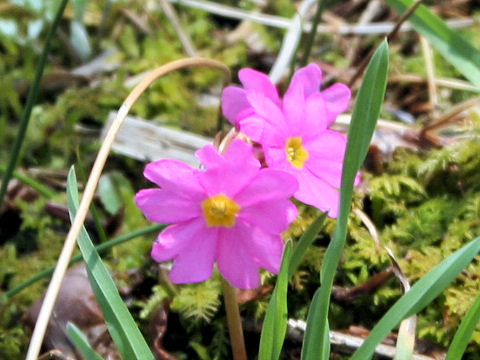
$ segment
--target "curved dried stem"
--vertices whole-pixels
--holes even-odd
[[[221,62],[215,60],[196,57],[198,58],[187,58],[174,61],[159,67],[151,71],[131,92],[125,100],[119,110],[107,133],[96,158],[86,185],[78,210],[68,234],[65,240],[64,245],[48,288],[36,323],[27,354],[26,360],[33,360],[37,359],[49,320],[64,276],[76,244],[76,240],[80,232],[86,217],[97,187],[99,179],[114,141],[125,118],[132,107],[144,91],[155,81],[165,75],[173,71],[194,66],[203,66],[217,69],[223,72],[225,76],[225,83],[229,83],[231,76],[229,68]]]

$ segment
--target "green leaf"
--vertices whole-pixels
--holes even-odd
[[[82,355],[86,360],[104,360],[99,354],[94,351],[88,342],[88,340],[84,334],[72,323],[68,321],[67,326],[67,330],[69,338]]]
[[[302,352],[302,360],[308,360],[329,359],[329,337],[328,314],[331,291],[335,274],[346,239],[348,216],[350,210],[353,193],[353,186],[355,177],[366,156],[383,101],[386,87],[388,70],[388,43],[384,40],[375,52],[368,66],[360,89],[357,95],[348,136],[348,140],[343,169],[340,196],[340,208],[335,231],[330,244],[327,249],[322,266],[321,277],[321,285],[310,307]]]
[[[459,35],[457,31],[450,28],[443,20],[433,13],[425,5],[420,5],[414,13],[409,19],[409,21],[417,32],[426,38],[437,51],[473,84],[480,89],[480,51],[474,48],[469,42]],[[413,0],[387,0],[387,3],[399,13],[405,12],[414,2]]]
[[[340,206],[349,209],[350,205],[351,199],[347,196],[349,192],[353,192],[353,184],[355,175],[363,163],[368,151],[370,142],[380,113],[386,89],[388,70],[388,44],[385,39],[378,47],[369,63],[360,89],[357,95],[353,111],[352,118],[348,134],[348,143],[344,163],[344,168],[342,176],[342,183],[341,194],[345,193]],[[346,188],[352,190],[347,193]]]
[[[466,348],[479,321],[480,317],[480,293],[476,299],[474,303],[469,310],[463,319],[456,333],[447,353],[446,360],[461,360]]]
[[[145,341],[136,324],[120,296],[114,282],[92,243],[84,227],[83,227],[78,239],[78,244],[87,267],[87,270],[94,293],[104,315],[108,329],[113,339],[124,359],[153,360],[154,357]],[[67,183],[67,194],[71,220],[75,217],[78,205],[78,188],[75,173],[73,167],[69,171]]]
[[[100,178],[97,191],[103,206],[107,212],[111,215],[117,214],[120,210],[122,206],[122,201],[118,192],[114,181],[111,175],[102,175]]]
[[[480,236],[469,243],[444,260],[413,285],[409,292],[403,295],[389,310],[382,318],[373,329],[360,348],[356,351],[351,360],[361,360],[370,359],[374,352],[376,347],[391,331],[402,319],[409,316],[417,313],[424,308],[442,292],[471,261],[476,254],[480,251]]]
[[[314,241],[316,237],[320,231],[323,227],[325,220],[327,216],[327,213],[322,213],[308,228],[302,235],[294,248],[289,264],[289,278],[291,278],[298,268],[305,253]]]
[[[260,341],[259,355],[258,360],[276,360],[279,358],[285,337],[287,325],[287,291],[289,275],[289,265],[291,257],[292,243],[288,241],[285,247],[282,264],[272,296],[268,306],[263,324]]]
[[[320,312],[323,310],[320,303],[323,301],[322,297],[321,286],[315,292],[309,310],[307,318],[307,325],[308,335],[305,331],[303,346],[302,347],[302,359],[306,358],[329,359],[330,349],[329,330],[328,317],[324,321],[320,321],[319,325],[314,325],[316,320],[324,317],[324,313]],[[324,326],[321,329],[320,326]]]

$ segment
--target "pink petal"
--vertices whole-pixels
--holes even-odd
[[[234,139],[230,144],[224,155],[226,165],[227,164],[234,164],[237,166],[242,166],[242,167],[259,169],[261,166],[259,160],[254,157],[254,150],[252,146],[244,141],[240,139]]]
[[[254,179],[240,192],[235,196],[235,201],[243,208],[261,203],[266,203],[281,199],[286,199],[292,196],[298,189],[298,183],[295,177],[283,171],[279,171],[271,169],[262,169]]]
[[[217,262],[219,270],[223,277],[234,286],[241,289],[249,289],[258,287],[260,285],[259,266],[251,255],[247,250],[244,243],[245,241],[244,237],[249,235],[251,232],[246,233],[238,230],[237,226],[231,229],[221,228],[220,233]]]
[[[287,210],[287,220],[289,223],[290,224],[294,221],[295,221],[298,215],[298,210],[295,204],[293,203],[291,203]]]
[[[273,169],[285,171],[296,177],[296,178],[299,183],[299,189],[294,195],[295,198],[305,203],[316,207],[323,211],[329,210],[329,217],[337,217],[339,196],[338,191],[326,183],[325,181],[311,173],[306,162],[304,168],[300,170],[291,166],[285,158],[284,150],[280,149],[268,148],[265,153],[265,158],[269,167]]]
[[[256,142],[260,142],[262,138],[264,130],[265,124],[265,119],[262,118],[253,114],[253,115],[243,118],[239,122],[238,126],[239,126],[241,132],[248,136],[251,139]]]
[[[195,152],[195,155],[200,162],[207,168],[218,166],[222,164],[224,164],[224,159],[223,157],[213,145],[206,145]]]
[[[323,159],[319,159],[317,162],[309,160],[306,164],[306,167],[316,176],[320,178],[333,187],[338,189],[341,187],[341,183],[343,166],[343,162],[337,162]],[[354,182],[354,186],[360,185],[361,179],[361,174],[362,173],[358,172],[355,177]]]
[[[320,86],[322,79],[322,73],[320,68],[316,63],[312,63],[296,71],[293,76],[291,81],[290,88],[295,86],[299,83],[303,85],[304,92],[304,96],[307,97],[315,92],[319,91]]]
[[[284,244],[280,234],[268,234],[257,228],[252,228],[245,224],[239,224],[235,231],[238,237],[238,241],[244,245],[250,255],[254,258],[257,265],[273,273],[278,273],[280,268]]]
[[[222,111],[224,115],[233,125],[237,125],[238,120],[238,116],[241,112],[250,107],[250,105],[247,99],[245,90],[239,87],[235,86],[229,86],[223,90],[221,98],[222,106]]]
[[[340,188],[341,184],[342,171],[343,167],[343,163],[324,159],[314,158],[310,157],[307,161],[305,165],[314,175],[320,178],[330,185],[335,188]]]
[[[296,81],[291,84],[283,99],[283,107],[285,114],[285,116],[290,132],[294,134],[300,134],[301,130],[305,125],[305,115],[306,117],[305,106],[304,85],[301,81]]]
[[[238,75],[240,80],[244,87],[247,92],[254,90],[262,93],[268,98],[276,105],[280,105],[281,102],[276,87],[272,83],[267,75],[252,69],[246,68],[239,71]]]
[[[241,139],[234,139],[227,148],[225,154],[221,154],[218,149],[211,145],[206,145],[202,148],[198,150],[195,154],[205,167],[207,168],[231,166],[239,166],[239,163],[244,163],[249,167],[257,169],[260,168],[259,160],[254,157],[254,148]]]
[[[361,182],[362,180],[362,176],[360,172],[358,172],[355,177],[354,182],[354,186],[358,186]]]
[[[149,220],[155,222],[164,223],[181,222],[186,221],[201,215],[200,203],[192,201],[192,200],[175,193],[162,189],[143,189],[137,193],[135,199],[137,205]]]
[[[269,123],[265,123],[260,143],[265,147],[284,147],[286,143],[286,139],[291,136],[287,128],[286,130],[278,126]]]
[[[343,134],[339,132],[331,130],[326,130],[304,145],[310,155],[310,156],[305,164],[312,172],[326,181],[331,185],[338,188],[340,187],[342,168],[343,170],[343,161],[345,156],[345,152],[347,148],[347,137]],[[354,184],[356,187],[361,181],[361,175],[359,171],[355,177]]]
[[[207,229],[206,228],[198,232],[198,234],[194,240],[190,242],[189,246],[183,249],[181,253],[175,258],[173,267],[170,273],[170,278],[173,283],[184,283],[201,282],[211,277],[215,260],[218,241],[218,228]]]
[[[280,127],[271,123],[268,120],[257,115],[251,115],[240,120],[239,123],[240,131],[247,135],[254,141],[268,147],[274,146],[275,147],[282,147],[284,146],[289,133],[285,131],[285,127]]]
[[[180,161],[167,159],[164,159],[147,164],[143,174],[149,180],[155,183],[166,190],[187,196],[198,200],[205,197],[205,193],[199,183],[195,174],[199,171],[194,169],[193,169],[188,165]]]
[[[328,216],[334,218],[338,217],[338,212],[340,195],[338,191],[311,173],[307,169],[297,178],[300,185],[300,190],[295,194],[295,198],[305,203],[316,207],[322,211],[328,211]]]
[[[321,93],[318,92],[308,97],[305,103],[305,131],[301,134],[305,134],[309,137],[314,136],[320,132],[326,129],[330,124],[329,118],[327,112],[327,106],[323,97]]]
[[[237,217],[237,221],[244,221],[270,234],[278,234],[286,230],[287,230],[295,211],[295,205],[287,199],[278,199],[274,201],[262,202],[243,208]]]
[[[332,161],[343,162],[345,152],[347,143],[347,139],[345,135],[339,132],[327,129],[319,134],[313,139],[311,139],[307,142],[304,143],[304,145],[309,154],[310,157],[314,158],[331,160]]]
[[[265,160],[269,168],[273,169],[280,170],[295,174],[294,169],[291,165],[286,158],[286,152],[284,147],[278,148],[270,147],[268,148],[264,148]]]
[[[229,166],[231,167],[212,168],[206,170],[203,174],[199,175],[199,181],[201,182],[209,196],[214,196],[218,194],[223,194],[233,199],[239,191],[241,191],[251,180],[255,174],[251,169],[244,169],[240,166]],[[254,172],[258,172],[257,168]]]
[[[253,147],[236,138],[230,145],[224,157],[223,162],[218,164],[218,166],[208,168],[205,172],[199,173],[198,178],[208,195],[213,196],[222,193],[232,198],[250,182],[256,176],[260,169],[261,164],[253,155]]]
[[[187,222],[171,225],[166,228],[159,234],[156,242],[154,243],[151,254],[153,259],[158,262],[167,261],[172,259],[182,252],[186,248],[191,246],[191,243],[197,240],[206,228],[204,218],[199,219],[194,219]]]
[[[338,115],[343,112],[348,108],[350,97],[351,99],[351,90],[345,84],[337,83],[322,91],[323,96],[327,105],[329,119],[332,123]]]
[[[282,131],[287,131],[288,128],[286,122],[285,117],[283,113],[279,107],[270,99],[264,94],[258,91],[251,91],[247,93],[247,98],[250,104],[253,108],[256,114],[263,118],[268,122],[277,127]]]

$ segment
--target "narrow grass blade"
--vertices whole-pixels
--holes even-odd
[[[363,82],[356,99],[348,136],[348,143],[343,167],[342,182],[340,193],[340,208],[335,231],[333,237],[325,255],[321,273],[321,286],[318,292],[318,298],[312,303],[309,312],[302,350],[302,360],[311,360],[328,359],[329,336],[328,317],[330,298],[333,281],[341,254],[346,240],[348,215],[350,210],[353,193],[353,185],[355,177],[366,156],[371,138],[378,118],[385,94],[388,70],[388,42],[383,41],[374,54],[367,68]]]
[[[78,244],[87,267],[88,274],[92,287],[103,313],[110,333],[121,354],[124,359],[153,360],[153,355],[119,294],[114,282],[94,247],[84,227],[78,239]],[[70,218],[74,218],[78,205],[78,188],[73,166],[69,171],[67,183],[67,195],[69,204]]]
[[[261,334],[258,360],[275,360],[279,359],[286,332],[287,324],[287,291],[289,275],[289,265],[291,257],[292,243],[288,241],[285,247],[281,269],[278,276],[275,288],[268,306],[264,320]]]
[[[312,299],[307,318],[307,327],[305,332],[302,350],[302,359],[315,359],[324,360],[329,359],[330,351],[329,326],[328,319],[322,311],[321,301],[323,301],[321,287],[319,287],[316,291]],[[318,326],[315,322],[320,319],[322,319],[318,322]]]
[[[317,32],[320,21],[322,17],[323,12],[326,6],[327,0],[318,0],[315,15],[314,15],[310,31],[306,39],[305,44],[303,48],[303,54],[300,65],[302,66],[306,66],[308,62],[313,45]]]
[[[424,308],[441,293],[472,260],[475,255],[480,251],[480,236],[469,243],[444,260],[413,285],[411,289],[396,302],[382,318],[373,329],[360,348],[356,351],[351,360],[361,360],[370,359],[374,352],[376,347],[402,319],[409,316],[417,313]]]
[[[55,196],[55,192],[52,191],[42,184],[34,179],[16,171],[13,171],[13,177],[17,178],[20,181],[29,186],[38,192],[43,196],[49,199],[53,198]],[[2,165],[0,165],[0,174],[4,174],[6,172],[6,168]]]
[[[457,31],[449,27],[443,20],[433,13],[425,5],[420,5],[414,13],[409,19],[409,21],[417,32],[425,37],[437,51],[474,85],[480,89],[480,51],[474,48],[469,42],[459,35]],[[414,0],[386,0],[388,4],[398,12],[401,13],[413,4]]]
[[[320,231],[323,227],[325,220],[327,216],[327,213],[322,213],[308,228],[302,235],[297,243],[294,248],[289,264],[289,277],[290,279],[298,268],[305,253],[314,241],[316,237]]]
[[[68,321],[67,326],[67,330],[69,338],[85,359],[86,360],[103,360],[103,358],[97,353],[93,349],[88,342],[88,340],[84,334],[72,323]]]
[[[480,318],[480,293],[471,307],[463,319],[456,333],[447,353],[446,360],[461,360],[474,331],[475,330]]]

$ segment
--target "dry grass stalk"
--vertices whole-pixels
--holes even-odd
[[[125,118],[132,107],[138,99],[148,88],[154,81],[171,72],[181,69],[196,66],[204,66],[214,68],[224,72],[226,83],[230,81],[231,76],[229,68],[222,63],[216,60],[201,58],[185,58],[168,63],[155,69],[134,88],[125,100],[119,110],[116,118],[112,123],[106,135],[98,153],[89,177],[76,215],[73,220],[72,225],[66,238],[54,272],[46,293],[45,298],[36,323],[27,354],[26,360],[36,360],[38,356],[49,320],[63,279],[76,244],[76,241],[81,230],[97,187],[99,179],[114,141]]]

